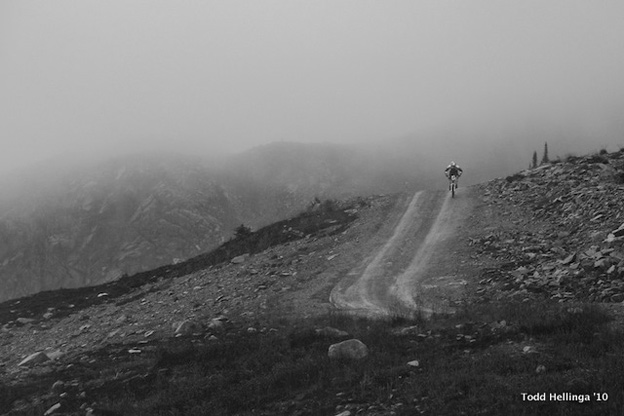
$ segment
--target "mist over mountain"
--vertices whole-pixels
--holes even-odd
[[[1,300],[45,290],[93,285],[188,258],[210,250],[232,236],[234,228],[242,223],[254,228],[285,218],[305,208],[315,198],[341,198],[356,195],[393,192],[426,187],[430,180],[423,164],[412,156],[393,151],[344,145],[275,143],[251,149],[216,163],[187,155],[158,153],[120,156],[104,159],[52,160],[3,178],[0,202],[0,281],[2,285]]]
[[[478,147],[468,134],[459,135],[450,129],[429,138],[429,144],[404,137],[384,142],[354,145],[325,143],[319,144],[277,142],[257,147],[217,160],[168,152],[156,152],[109,157],[57,158],[2,178],[0,188],[0,266],[1,300],[45,290],[97,284],[192,257],[214,248],[232,236],[234,228],[242,223],[255,228],[289,217],[306,208],[315,197],[341,199],[351,197],[445,187],[444,168],[453,157],[464,169],[464,186],[506,175],[526,167],[531,155],[526,142],[509,140],[504,143],[482,137]]]

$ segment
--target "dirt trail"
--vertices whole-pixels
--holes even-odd
[[[415,194],[395,227],[391,236],[373,253],[333,288],[330,297],[331,303],[339,309],[367,315],[395,315],[412,316],[416,314],[430,315],[434,313],[450,313],[454,311],[451,303],[461,297],[465,281],[456,273],[458,265],[454,263],[451,240],[455,238],[459,226],[470,213],[473,206],[471,189],[460,189],[454,199],[445,191],[420,191]]]

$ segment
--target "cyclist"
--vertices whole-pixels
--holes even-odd
[[[455,175],[457,179],[456,182],[456,187],[458,187],[458,178],[462,175],[463,171],[453,160],[445,170],[445,175],[449,180],[450,181],[451,176]],[[449,181],[449,191],[451,186]]]

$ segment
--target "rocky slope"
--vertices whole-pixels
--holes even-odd
[[[345,217],[324,221],[324,226],[309,232],[295,223],[279,224],[280,233],[288,237],[289,242],[241,256],[242,252],[228,251],[227,261],[208,264],[201,257],[96,287],[44,293],[0,304],[0,386],[19,386],[22,395],[0,403],[5,411],[47,410],[57,405],[73,414],[89,414],[89,409],[98,409],[98,392],[113,386],[149,385],[150,370],[140,366],[166,343],[193,333],[192,342],[203,345],[223,339],[236,332],[278,332],[293,319],[332,311],[328,293],[345,276],[380,247],[380,236],[387,235],[400,219],[408,194],[357,199],[340,207]],[[470,193],[478,205],[460,228],[460,235],[447,247],[445,276],[459,273],[465,281],[465,304],[518,301],[549,300],[574,304],[586,301],[605,304],[621,315],[624,232],[621,227],[623,152],[583,157],[546,165],[473,187]],[[21,361],[36,353],[44,353],[33,356],[31,363]],[[495,322],[493,329],[507,324]]]
[[[489,270],[486,277],[481,281],[483,293],[491,293],[492,286],[503,289],[504,296],[521,299],[538,296],[563,301],[577,300],[616,303],[624,302],[624,151],[612,153],[605,152],[584,157],[572,157],[481,185],[485,207],[488,212],[495,212],[505,220],[502,227],[491,227],[481,236],[470,241],[479,251],[503,263],[503,268]]]

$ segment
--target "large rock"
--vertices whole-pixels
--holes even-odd
[[[369,353],[368,348],[364,343],[357,339],[351,339],[336,344],[332,344],[329,348],[328,353],[328,357],[331,359],[344,359],[359,360],[367,357]]]

